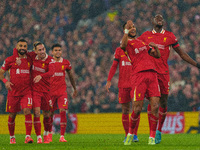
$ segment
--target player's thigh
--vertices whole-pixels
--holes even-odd
[[[40,109],[41,105],[41,101],[43,96],[44,95],[40,92],[33,91],[32,97],[33,101],[33,108],[39,107]]]
[[[65,93],[59,97],[57,101],[58,107],[59,109],[63,108],[64,109],[68,109],[68,98],[67,93]]]
[[[131,97],[132,101],[140,101],[144,99],[147,87],[146,81],[146,77],[143,75],[146,73],[143,72],[135,74],[132,78],[132,82],[131,80],[132,84],[131,83],[132,87],[131,92]]]
[[[57,104],[57,103],[59,96],[55,95],[51,95],[52,107],[50,109],[51,112],[53,112],[58,109]]]
[[[7,97],[6,112],[15,113],[16,112],[20,112],[21,111],[20,104],[20,98],[18,95],[17,97],[11,96],[7,96]]]
[[[157,74],[159,86],[160,86],[160,90],[161,94],[163,94],[168,95],[169,93],[170,82],[170,78],[169,74]]]
[[[149,77],[149,80],[147,84],[148,84],[147,91],[148,98],[149,97],[160,97],[160,88],[158,83],[157,74],[156,72],[151,72],[148,77]]]
[[[131,88],[121,88],[119,87],[118,93],[118,97],[119,103],[122,103],[120,104],[131,102]]]
[[[26,108],[31,109],[32,109],[33,104],[32,95],[30,92],[29,94],[27,94],[21,97],[20,104],[22,109]]]
[[[53,107],[51,98],[50,93],[43,93],[42,99],[41,102],[41,110],[48,111]]]

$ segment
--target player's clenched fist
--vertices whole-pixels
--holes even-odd
[[[128,20],[126,26],[125,27],[126,29],[130,29],[133,25],[133,22],[130,20]]]

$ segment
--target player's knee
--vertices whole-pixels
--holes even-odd
[[[31,109],[25,108],[24,110],[23,108],[24,115],[32,114],[31,113]]]
[[[141,113],[142,109],[142,107],[141,106],[137,106],[136,108],[135,106],[134,113],[138,115]]]
[[[151,110],[152,112],[156,112],[157,114],[159,107],[159,103],[155,103],[151,105]]]
[[[35,110],[34,113],[35,118],[36,117],[40,117],[40,111],[39,110]]]
[[[60,108],[59,111],[62,112],[66,112],[66,109],[62,108]]]
[[[16,117],[16,113],[9,113],[9,116],[14,119]]]
[[[43,114],[44,118],[49,118],[50,116],[50,111],[43,111]]]

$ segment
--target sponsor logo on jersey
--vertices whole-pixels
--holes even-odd
[[[121,57],[124,57],[126,55],[121,55]]]
[[[24,70],[22,68],[20,72],[25,74],[29,74],[30,73],[29,70]]]
[[[45,73],[45,69],[37,67],[33,65],[32,68],[32,69],[40,72]]]
[[[148,39],[154,38],[152,37],[148,37]]]
[[[62,72],[56,72],[55,71],[54,76],[64,76],[64,73]]]
[[[122,61],[122,66],[131,66],[131,63],[128,61]]]
[[[16,69],[16,74],[29,74],[31,72],[29,70],[23,69],[18,69],[20,68]]]
[[[164,51],[165,47],[166,46],[159,44],[155,44],[157,45],[159,49],[163,49]]]

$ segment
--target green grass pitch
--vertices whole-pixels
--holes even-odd
[[[69,141],[66,143],[60,143],[59,140],[60,135],[56,134],[53,135],[53,142],[49,144],[37,144],[36,141],[36,136],[32,134],[32,137],[34,141],[34,143],[30,144],[24,144],[25,135],[15,135],[16,137],[16,144],[9,144],[9,135],[5,135],[1,134],[0,137],[0,150],[65,150],[63,149],[72,150],[79,150],[83,149],[88,150],[122,150],[120,149],[133,150],[200,150],[200,134],[166,134],[162,135],[162,141],[160,144],[154,145],[148,145],[148,136],[150,136],[146,134],[142,134],[138,135],[139,141],[140,142],[135,143],[131,143],[133,144],[129,146],[125,146],[123,145],[124,135],[122,134],[69,134],[65,135],[65,138]]]

